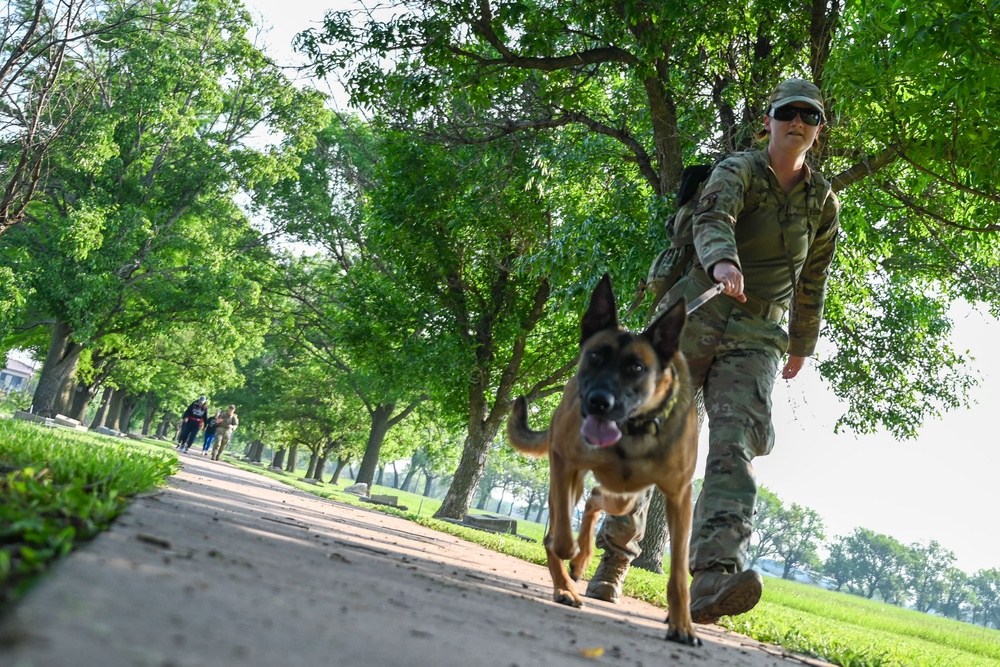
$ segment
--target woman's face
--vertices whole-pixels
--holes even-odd
[[[797,155],[805,154],[813,144],[819,132],[822,128],[822,124],[813,126],[803,121],[802,114],[796,113],[789,121],[779,120],[770,115],[765,116],[764,125],[770,136],[770,144],[774,150],[785,151]],[[784,108],[792,107],[797,110],[814,113],[816,111],[807,105],[799,103],[794,103]]]

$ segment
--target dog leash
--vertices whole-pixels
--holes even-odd
[[[687,305],[686,314],[689,315],[713,298],[725,290],[723,283],[717,283],[711,287],[693,300]],[[640,285],[636,292],[636,298],[625,314],[625,318],[632,314],[642,302],[647,286],[645,281],[641,281]],[[647,325],[653,316],[653,310],[647,318]]]
[[[689,303],[687,307],[686,314],[689,315],[714,297],[723,292],[725,288],[722,283],[716,283]]]

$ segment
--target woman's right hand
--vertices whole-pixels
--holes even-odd
[[[712,277],[715,282],[723,284],[724,288],[724,293],[735,298],[741,302],[746,302],[746,297],[744,294],[744,279],[743,275],[737,266],[732,262],[728,260],[723,260],[716,263],[712,268]]]

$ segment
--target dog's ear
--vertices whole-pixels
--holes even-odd
[[[687,320],[686,305],[686,300],[682,298],[672,306],[665,311],[642,333],[647,338],[661,359],[671,359],[679,347],[682,332]]]
[[[581,321],[581,344],[599,331],[612,328],[617,329],[618,325],[617,309],[610,277],[606,272],[602,277],[592,293],[589,306]]]

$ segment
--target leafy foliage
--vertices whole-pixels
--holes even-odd
[[[188,364],[199,355],[221,362],[206,367],[204,372],[236,379],[231,363],[235,354],[257,346],[262,323],[245,316],[260,300],[260,286],[271,262],[264,239],[236,203],[241,189],[272,183],[291,172],[324,116],[317,93],[295,88],[248,40],[249,18],[238,3],[221,0],[193,0],[179,3],[172,12],[157,19],[137,14],[83,44],[69,65],[74,77],[94,76],[93,84],[105,93],[88,97],[85,113],[67,113],[68,132],[86,149],[83,160],[74,146],[52,151],[49,178],[27,210],[26,222],[2,237],[0,266],[15,270],[24,307],[21,327],[53,326],[57,348],[41,372],[35,410],[48,415],[61,409],[58,385],[73,375],[75,360],[84,348],[119,364],[110,382],[141,396],[148,388],[134,368],[155,366],[162,335],[201,342],[200,348],[187,356]],[[267,127],[277,139],[261,140],[260,128]]]

